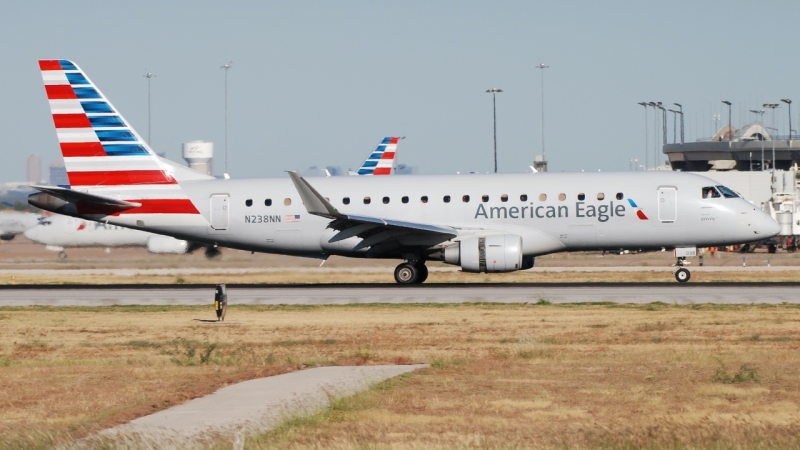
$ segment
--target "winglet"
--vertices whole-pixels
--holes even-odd
[[[299,194],[305,206],[307,211],[311,214],[333,219],[342,218],[347,217],[340,213],[300,175],[294,171],[287,171]]]

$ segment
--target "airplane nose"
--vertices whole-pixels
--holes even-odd
[[[36,241],[37,239],[36,238],[38,234],[37,226],[34,226],[24,231],[23,233],[25,237],[32,241]]]
[[[763,228],[763,233],[765,238],[771,237],[775,236],[779,234],[781,230],[781,225],[771,217],[765,213],[764,222],[761,228]]]

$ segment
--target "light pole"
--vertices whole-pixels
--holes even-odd
[[[148,86],[148,137],[147,142],[150,147],[151,145],[151,79],[156,76],[155,74],[148,72],[143,77],[147,78]]]
[[[729,122],[728,139],[729,143],[732,139],[732,134],[731,113],[731,109],[732,103],[729,101],[723,101],[721,102],[727,105],[728,105],[729,113]]]
[[[542,129],[542,159],[546,162],[545,139],[545,125],[544,102],[544,69],[548,68],[550,67],[544,64],[545,63],[541,63],[535,67],[541,70],[541,107]]]
[[[767,127],[770,131],[774,131],[774,136],[771,136],[772,146],[772,161],[771,165],[774,172],[776,164],[775,155],[775,137],[778,133],[778,131],[775,127],[775,109],[780,105],[776,103],[769,103],[767,104],[763,104],[763,107],[772,109],[771,120],[773,127]]]
[[[657,102],[657,106],[662,112],[662,146],[667,143],[667,120],[666,109],[663,107],[661,102]],[[658,148],[654,153],[654,169],[658,169]]]
[[[648,103],[644,102],[637,103],[644,107],[645,115],[645,129],[646,133],[645,142],[645,153],[646,157],[645,164],[646,167],[649,163],[649,148],[648,150],[649,143],[649,139],[648,132],[649,134],[647,116],[647,111]]]
[[[504,92],[500,89],[496,88],[492,88],[486,91],[486,93],[492,93],[493,99],[493,113],[494,135],[494,172],[497,173],[497,144],[496,121],[496,93]]]
[[[224,69],[224,77],[225,109],[225,167],[224,178],[227,179],[229,178],[228,164],[228,104],[227,85],[228,71],[232,66],[233,60],[219,68]]]
[[[681,104],[674,103],[674,105],[678,107],[679,109],[678,114],[680,114],[681,118],[681,145],[685,144],[684,143],[684,117]]]
[[[714,114],[712,119],[714,122],[714,126],[719,132],[719,125],[718,125],[721,119],[721,115],[719,114]],[[713,137],[712,135],[712,139],[713,141]],[[716,134],[716,132],[713,133]]]
[[[776,166],[775,153],[775,140],[771,138],[772,142],[772,157],[771,170],[774,172]],[[777,128],[770,127],[766,127],[766,128],[771,131],[775,131],[776,136],[778,131]]]
[[[629,171],[636,170],[638,170],[638,159],[634,158],[631,158],[629,161]]]
[[[792,134],[793,128],[792,130],[791,113],[791,105],[792,101],[789,99],[782,99],[780,100],[788,105],[789,131],[789,139],[787,140],[792,140]]]
[[[655,154],[657,151],[657,145],[658,147],[657,140],[658,135],[657,128],[657,112],[658,104],[655,102],[648,102],[648,105],[652,107],[654,111],[654,166],[652,167],[655,167]]]
[[[761,147],[762,147],[761,152],[761,169],[763,172],[764,168],[764,138],[763,133],[764,132],[760,133]],[[763,116],[765,112],[765,110],[750,110],[751,113],[759,114],[760,116],[760,120],[762,128],[763,130],[764,126],[763,121]]]
[[[676,142],[676,120],[678,111],[677,111],[670,109],[668,111],[673,113],[673,144],[677,143]]]

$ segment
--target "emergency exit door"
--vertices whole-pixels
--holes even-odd
[[[662,187],[658,189],[658,214],[659,220],[663,223],[670,223],[675,222],[677,215],[677,189],[673,187]]]
[[[229,226],[230,221],[229,210],[229,195],[225,194],[223,195],[214,195],[210,197],[211,207],[210,209],[211,213],[211,227],[216,230],[226,230]]]

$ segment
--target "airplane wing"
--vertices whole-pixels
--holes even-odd
[[[44,193],[69,203],[78,204],[101,210],[108,210],[117,211],[141,207],[141,204],[87,193],[75,190],[53,186],[40,186],[34,185],[32,187]]]
[[[311,214],[331,219],[333,220],[327,227],[340,231],[328,241],[332,243],[356,236],[364,239],[352,249],[355,250],[371,247],[379,254],[381,246],[385,247],[398,241],[407,241],[413,237],[431,238],[435,241],[443,242],[457,236],[458,232],[452,227],[394,220],[375,217],[345,214],[339,211],[333,206],[301,176],[297,172],[288,171],[289,175],[297,190],[307,210]]]

